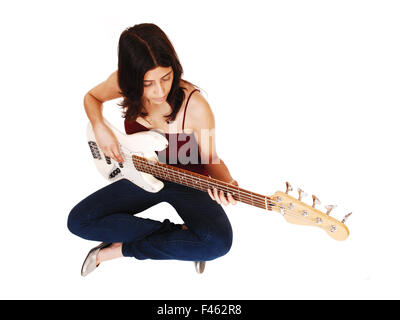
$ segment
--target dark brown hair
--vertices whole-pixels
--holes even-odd
[[[172,109],[171,113],[165,117],[167,121],[174,121],[185,97],[183,89],[179,84],[183,73],[183,69],[172,44],[165,33],[155,24],[147,23],[142,23],[125,29],[120,36],[118,47],[118,80],[122,95],[124,99],[119,105],[124,109],[123,117],[129,120],[134,120],[139,116],[148,116],[144,110],[142,98],[143,94],[143,80],[146,72],[157,67],[172,67],[174,76],[172,85],[167,100]]]

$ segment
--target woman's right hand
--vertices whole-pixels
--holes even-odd
[[[102,151],[103,151],[104,155],[109,157],[120,163],[125,162],[121,154],[118,141],[111,129],[104,123],[98,122],[93,128],[93,129],[97,143]]]

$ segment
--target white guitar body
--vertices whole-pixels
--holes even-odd
[[[104,119],[104,121],[114,134],[119,142],[121,154],[125,160],[124,163],[119,163],[112,159],[104,155],[96,141],[93,129],[90,121],[87,127],[87,137],[89,146],[96,166],[99,171],[108,181],[113,182],[124,178],[129,180],[146,191],[156,193],[164,187],[164,183],[150,174],[136,170],[130,158],[135,155],[151,160],[159,160],[155,151],[160,151],[165,149],[168,145],[168,140],[161,134],[151,130],[128,135],[121,132]]]

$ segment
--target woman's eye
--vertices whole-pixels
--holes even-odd
[[[154,83],[144,83],[144,87],[149,87]],[[168,78],[164,78],[161,80],[165,81],[169,81],[171,79],[169,76]]]

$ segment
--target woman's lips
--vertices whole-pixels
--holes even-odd
[[[156,101],[162,101],[168,96],[165,96],[161,98],[155,98]]]

